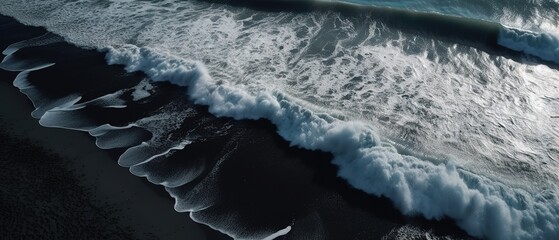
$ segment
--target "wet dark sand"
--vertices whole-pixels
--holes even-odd
[[[161,187],[148,183],[145,179],[136,177],[117,164],[115,156],[96,147],[93,138],[84,133],[67,130],[42,127],[30,114],[33,108],[27,97],[11,84],[17,73],[0,70],[0,180],[0,235],[2,239],[194,239],[231,239],[226,236],[212,230],[206,226],[193,222],[186,213],[179,213],[173,210],[173,200]],[[4,49],[8,44],[40,35],[46,31],[44,29],[27,27],[21,32],[1,33],[0,49]],[[20,25],[10,18],[0,17],[0,25],[6,29],[7,25]]]
[[[131,174],[124,168],[118,166],[113,156],[95,146],[93,139],[84,133],[60,129],[45,128],[29,115],[32,108],[28,99],[14,87],[2,81],[0,85],[0,95],[2,99],[0,106],[0,165],[0,210],[2,214],[0,218],[1,234],[3,239],[228,239],[205,226],[192,222],[186,213],[178,213],[173,210],[173,201],[163,189]],[[1,78],[11,76],[2,71]]]

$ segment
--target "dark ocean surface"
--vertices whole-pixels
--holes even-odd
[[[1,69],[19,73],[12,83],[32,100],[36,110],[30,114],[44,126],[84,131],[95,137],[97,146],[118,157],[118,164],[164,188],[175,201],[175,211],[189,212],[192,219],[236,239],[407,239],[412,238],[559,239],[559,204],[557,183],[559,166],[559,52],[558,3],[554,1],[480,1],[470,2],[426,1],[188,1],[83,1],[7,1],[0,6],[0,12],[24,24],[46,28],[26,28],[5,17],[2,21],[2,43],[14,43],[5,48]],[[23,32],[35,36],[24,40],[17,36]]]

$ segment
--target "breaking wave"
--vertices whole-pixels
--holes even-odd
[[[142,71],[155,81],[169,81],[174,84],[188,87],[188,95],[198,104],[207,105],[210,112],[218,116],[225,116],[237,119],[267,119],[277,126],[278,134],[295,146],[307,149],[330,152],[335,156],[333,163],[339,166],[339,176],[345,179],[353,186],[370,194],[389,197],[403,214],[408,215],[420,214],[428,219],[440,219],[448,217],[456,221],[458,225],[473,236],[494,239],[527,239],[531,238],[552,239],[559,237],[559,228],[555,223],[559,222],[559,202],[554,191],[532,194],[471,173],[458,168],[451,162],[437,165],[417,158],[399,153],[396,148],[382,141],[370,127],[358,121],[343,121],[326,114],[317,114],[290,100],[290,97],[278,92],[259,92],[255,94],[234,87],[224,82],[215,82],[207,73],[203,65],[183,60],[172,55],[130,45],[106,48],[108,63],[124,65],[127,71]]]
[[[440,138],[420,135],[446,135],[453,140],[464,136],[466,143],[448,141],[451,146],[464,151],[481,152],[478,163],[482,166],[492,161],[515,165],[506,161],[518,156],[528,160],[518,162],[531,166],[553,161],[554,136],[542,137],[542,132],[553,132],[554,123],[545,122],[539,130],[532,126],[543,122],[541,112],[551,111],[553,104],[539,99],[539,93],[523,95],[525,83],[541,77],[537,72],[520,66],[518,56],[530,55],[545,60],[547,65],[559,64],[559,39],[552,34],[534,32],[506,26],[492,19],[450,15],[443,11],[419,12],[388,8],[336,6],[334,13],[330,12],[334,3],[322,3],[326,8],[306,4],[301,9],[271,9],[289,12],[275,14],[208,4],[167,5],[159,9],[156,3],[131,9],[123,2],[111,2],[101,7],[79,1],[59,8],[53,18],[21,14],[8,8],[0,9],[28,24],[43,25],[74,43],[103,50],[109,64],[123,65],[128,72],[143,72],[153,81],[167,82],[188,88],[188,96],[197,104],[208,106],[210,112],[216,116],[238,119],[267,119],[277,127],[277,133],[295,147],[332,153],[341,177],[354,187],[370,194],[388,197],[402,213],[409,216],[420,215],[428,219],[451,218],[472,236],[494,239],[559,239],[559,203],[556,188],[544,186],[535,191],[512,186],[509,182],[499,182],[495,176],[482,174],[474,168],[463,167],[461,158],[435,161],[389,141],[370,123],[351,116],[342,117],[321,109],[336,101],[352,103],[335,105],[334,109],[357,106],[360,112],[393,124],[416,135],[404,140],[414,142],[414,137],[428,144],[439,145]],[[201,167],[167,175],[149,172],[147,164],[190,145],[193,139],[172,139],[155,122],[164,122],[176,130],[189,113],[169,111],[122,126],[100,125],[74,113],[89,106],[119,109],[130,103],[121,98],[125,95],[133,101],[141,101],[154,92],[148,80],[128,89],[83,102],[80,94],[51,99],[26,81],[28,72],[49,67],[53,63],[37,61],[17,61],[12,54],[23,48],[60,41],[57,36],[45,35],[33,40],[17,43],[7,48],[2,68],[22,72],[13,83],[34,102],[36,109],[32,114],[42,125],[86,131],[97,138],[99,148],[128,148],[120,157],[119,164],[129,168],[132,173],[164,186],[176,200],[176,211],[193,211],[207,207],[183,205],[181,198],[170,189],[194,180],[205,170]],[[300,96],[314,96],[318,91],[322,106],[314,106]],[[419,95],[402,114],[400,103],[415,95]],[[376,105],[387,105],[389,110],[376,117]],[[487,108],[492,108],[480,121],[478,112]],[[305,10],[319,13],[294,15],[290,13]],[[114,25],[112,16],[106,12],[121,16]],[[74,21],[89,12],[87,21]],[[270,236],[289,233],[289,227]],[[515,76],[502,77],[509,70]],[[517,124],[514,119],[529,119]],[[420,127],[408,129],[410,123]],[[493,156],[503,157],[494,161]]]
[[[547,33],[538,33],[512,28],[502,27],[499,36],[498,43],[503,46],[508,48],[541,58],[541,59],[554,62],[559,64],[559,38]]]

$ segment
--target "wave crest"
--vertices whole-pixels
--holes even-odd
[[[538,33],[522,30],[512,28],[502,27],[499,34],[498,43],[499,44],[510,49],[521,52],[541,58],[541,59],[554,62],[559,64],[559,38],[548,33]]]
[[[303,148],[334,153],[333,163],[339,167],[339,176],[347,180],[352,186],[370,194],[388,197],[404,215],[421,215],[429,219],[441,219],[447,217],[454,219],[458,225],[473,236],[494,239],[555,239],[559,237],[559,203],[555,189],[550,189],[550,193],[529,193],[457,168],[452,162],[445,164],[436,164],[413,157],[401,154],[390,144],[382,142],[371,128],[362,122],[339,120],[327,114],[317,114],[295,103],[287,96],[272,90],[258,92],[254,94],[231,86],[226,82],[216,82],[209,75],[202,64],[175,57],[171,54],[131,45],[107,48],[106,58],[109,64],[120,64],[125,66],[127,71],[142,71],[156,81],[168,81],[177,85],[188,87],[188,94],[196,103],[208,106],[210,112],[218,116],[225,116],[237,119],[267,119],[277,126],[278,133],[293,145]]]

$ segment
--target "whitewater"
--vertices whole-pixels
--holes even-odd
[[[123,65],[128,72],[143,72],[153,81],[164,81],[188,88],[187,96],[197,104],[206,105],[214,116],[238,119],[267,119],[277,127],[277,133],[293,146],[332,153],[334,157],[332,163],[339,167],[338,175],[354,187],[369,194],[388,197],[402,214],[433,219],[451,218],[471,236],[490,239],[559,239],[559,202],[557,181],[559,177],[559,103],[559,31],[557,24],[559,3],[552,1],[514,1],[448,4],[437,1],[372,1],[283,3],[272,8],[241,1],[48,1],[5,1],[0,7],[0,12],[26,24],[44,27],[76,45],[105,52],[108,65]],[[43,126],[60,127],[85,131],[96,137],[101,148],[132,146],[119,158],[119,164],[129,168],[132,173],[164,186],[177,200],[175,210],[194,212],[196,208],[181,206],[180,196],[174,195],[172,189],[192,180],[197,173],[164,179],[139,166],[190,144],[192,139],[165,140],[165,128],[148,119],[122,127],[88,125],[84,119],[68,119],[68,113],[94,103],[113,108],[126,108],[126,103],[117,93],[80,104],[80,96],[68,96],[53,102],[40,103],[41,95],[25,82],[26,73],[51,66],[49,62],[32,68],[11,62],[10,57],[19,47],[28,47],[24,41],[6,49],[2,68],[25,71],[13,83],[32,99],[37,109],[33,114]],[[153,133],[152,143],[159,143],[157,150],[150,152],[146,143],[137,144],[129,138],[105,137],[112,131],[129,131],[132,136],[139,127]],[[184,113],[170,109],[153,118],[177,125]],[[135,102],[149,95],[149,83],[144,83],[135,92]],[[60,40],[42,37],[32,43],[43,44]],[[289,234],[289,226],[272,236]]]

